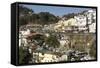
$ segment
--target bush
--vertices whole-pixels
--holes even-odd
[[[28,61],[30,61],[32,56],[29,52],[28,49],[24,49],[21,45],[21,47],[19,47],[19,64],[26,64],[30,62]]]
[[[90,47],[90,51],[89,52],[90,56],[96,58],[96,45],[94,44],[93,43]]]
[[[56,48],[60,46],[60,43],[56,37],[56,36],[51,35],[47,38],[46,39],[45,41],[46,43],[49,47],[53,47]]]

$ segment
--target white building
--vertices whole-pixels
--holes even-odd
[[[96,32],[96,23],[91,23],[93,24],[89,25],[89,32],[94,33]]]
[[[91,32],[94,33],[96,29],[96,11],[92,9],[93,10],[89,10],[80,15],[80,14],[74,17],[76,20],[76,21],[79,31],[83,31],[88,29],[90,33]],[[94,24],[93,25],[93,23],[94,23]]]
[[[85,13],[87,16],[87,17],[89,28],[89,32],[94,33],[96,32],[96,11],[94,10],[89,10]]]
[[[68,31],[72,31],[74,29],[71,27],[76,26],[77,26],[76,21],[76,19],[72,18],[71,18],[67,20],[60,20],[54,27],[54,29],[59,31],[62,32]]]
[[[30,33],[30,30],[28,29],[25,31],[19,31],[19,46],[21,46],[21,44],[24,44],[24,46],[27,46],[28,42],[27,44],[27,38],[26,40],[27,35],[31,34]]]
[[[89,10],[84,14],[86,14],[88,22],[88,24],[95,23],[96,23],[96,11],[94,10]]]
[[[88,28],[86,27],[87,23],[86,16],[84,15],[80,15],[73,17],[76,19],[76,23],[79,31],[86,30]]]

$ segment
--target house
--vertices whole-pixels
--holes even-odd
[[[38,60],[37,58],[38,62],[43,62],[41,63],[46,62],[57,62],[57,59],[56,55],[47,53],[37,52],[33,52],[33,59],[36,55],[38,58]]]
[[[31,34],[30,33],[30,30],[28,28],[27,30],[19,31],[19,45],[20,47],[23,43],[24,46],[27,46],[28,42],[27,44],[27,38],[26,40],[27,35]]]
[[[96,23],[93,23],[89,25],[89,32],[91,33],[95,33],[96,31]]]
[[[94,10],[88,10],[86,13],[87,18],[88,22],[89,32],[91,33],[95,33],[96,31],[96,11]]]
[[[74,30],[73,27],[76,26],[77,26],[76,21],[76,19],[72,18],[71,18],[67,20],[60,20],[54,27],[54,29],[60,32],[70,31]]]
[[[53,62],[66,61],[68,60],[68,56],[67,55],[63,55],[59,56],[55,54],[44,52],[46,53],[38,52],[33,52],[33,58],[35,58],[35,60],[35,62],[40,63],[41,62],[42,63],[49,62]],[[37,58],[38,56],[38,59],[36,59]]]
[[[93,10],[87,10],[89,11],[85,12],[86,17],[87,15],[88,24],[95,23],[96,23],[96,11],[92,9]]]
[[[87,21],[86,16],[82,14],[81,16],[80,14],[76,16],[73,17],[76,19],[76,23],[79,31],[82,31],[87,30],[87,26],[85,25],[87,25]]]

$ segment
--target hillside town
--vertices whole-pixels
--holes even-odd
[[[59,23],[49,25],[48,27],[46,24],[44,28],[48,30],[49,29],[56,32],[68,32],[77,33],[81,32],[86,33],[95,33],[96,29],[96,11],[94,10],[87,10],[89,11],[82,13],[84,14],[79,14],[75,16],[72,18],[66,20],[66,18],[62,18],[62,19],[57,22]]]
[[[31,23],[21,26],[20,25],[19,32],[19,51],[20,49],[21,51],[18,52],[22,52],[21,55],[23,54],[25,49],[25,54],[28,54],[28,63],[39,63],[54,62],[77,61],[89,60],[93,60],[97,58],[95,56],[96,52],[96,49],[95,51],[96,46],[96,42],[95,44],[96,38],[96,11],[91,9],[84,12],[78,14],[71,18],[62,17],[57,23],[47,24],[44,25]],[[23,51],[22,50],[21,49],[22,47]],[[92,51],[92,55],[91,53]],[[94,50],[91,50],[92,49]]]

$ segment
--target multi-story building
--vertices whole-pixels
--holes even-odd
[[[80,14],[76,16],[73,17],[76,19],[76,23],[78,28],[78,31],[82,31],[87,30],[86,24],[87,26],[86,16],[82,14],[81,16]]]
[[[56,25],[54,28],[54,29],[59,31],[60,32],[64,32],[69,31],[67,32],[75,30],[76,25],[77,27],[76,20],[77,19],[71,18],[67,20],[60,20]]]
[[[76,16],[73,17],[77,20],[76,21],[78,28],[79,31],[87,31],[91,33],[95,33],[96,29],[96,11],[92,9],[93,10],[88,10],[85,12]]]
[[[85,14],[87,18],[88,24],[95,23],[96,23],[96,11],[94,10],[88,10],[88,11],[83,14]]]
[[[91,33],[95,33],[96,29],[96,11],[94,10],[89,10],[84,14],[86,14],[88,25],[90,34]]]

